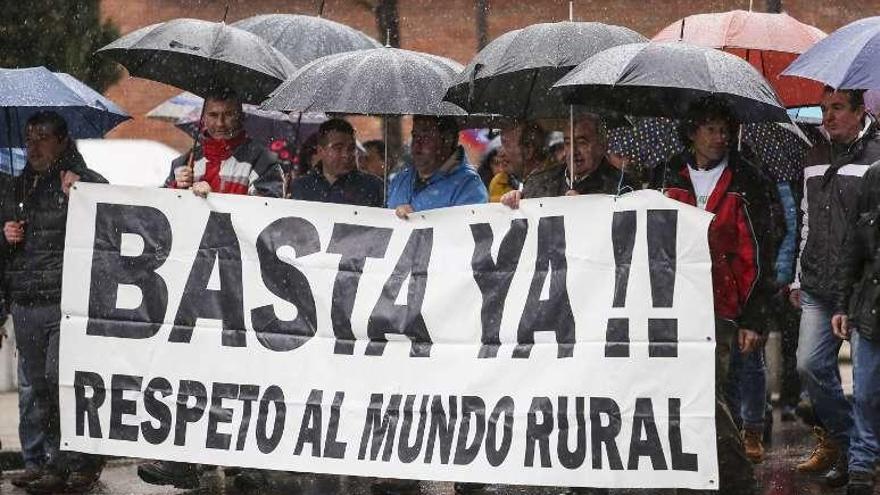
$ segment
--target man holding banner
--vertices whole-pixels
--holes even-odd
[[[73,452],[60,452],[59,381],[59,336],[61,320],[62,270],[70,189],[76,181],[93,182],[107,182],[104,178],[88,168],[69,135],[66,121],[57,112],[36,112],[26,124],[27,164],[22,174],[14,179],[3,192],[2,209],[3,235],[0,244],[8,254],[5,277],[16,336],[16,344],[24,380],[33,387],[33,398],[41,432],[26,432],[34,437],[43,436],[43,449],[46,459],[40,470],[29,470],[14,480],[32,493],[51,493],[61,491],[87,491],[99,478],[103,465],[102,458]]]
[[[726,398],[725,390],[732,353],[751,354],[761,352],[761,330],[765,323],[762,304],[770,298],[762,292],[772,284],[766,283],[769,273],[761,270],[761,266],[771,266],[776,249],[774,238],[772,186],[755,167],[742,159],[731,147],[737,125],[728,107],[722,102],[708,98],[693,104],[678,131],[689,150],[672,158],[668,163],[657,168],[651,187],[662,191],[669,197],[716,214],[709,231],[716,319],[716,429],[722,492],[733,494],[751,494],[757,492],[750,457],[764,455],[760,441],[764,423],[752,429],[746,417],[744,436],[753,451],[749,457],[734,421],[730,407]],[[734,386],[752,386],[741,382],[739,377],[731,377]],[[763,421],[763,406],[758,420]],[[763,402],[764,390],[759,393]]]

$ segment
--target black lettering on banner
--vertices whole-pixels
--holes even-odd
[[[100,419],[98,415],[98,410],[104,403],[106,396],[106,391],[102,377],[98,373],[82,371],[75,371],[74,380],[74,387],[76,414],[76,436],[85,436],[85,425],[88,421],[89,438],[102,438]],[[86,395],[86,388],[91,389],[91,395]]]
[[[323,390],[312,389],[310,393],[304,408],[304,413],[301,424],[298,437],[294,451],[294,455],[301,455],[306,443],[311,443],[311,453],[312,457],[321,458],[321,447],[322,427],[323,423],[322,416],[322,410]]]
[[[496,467],[501,465],[505,460],[509,452],[512,442],[512,430],[514,418],[514,402],[512,398],[508,396],[504,396],[498,401],[491,414],[487,425],[486,444],[486,454],[487,460],[491,466]],[[497,425],[502,414],[504,415],[501,436],[501,444],[499,447],[497,441],[498,429]]]
[[[121,440],[137,442],[139,430],[138,426],[125,424],[123,422],[123,416],[137,414],[137,401],[124,398],[124,391],[132,391],[141,392],[142,377],[128,375],[114,374],[111,378],[111,391],[110,426],[108,438],[115,440]]]
[[[681,398],[671,398],[668,400],[669,414],[669,439],[671,454],[671,461],[672,469],[678,471],[685,471],[698,472],[698,458],[697,454],[683,452],[683,447],[681,429]]]
[[[223,346],[236,347],[245,347],[246,341],[243,308],[243,298],[241,252],[237,236],[233,227],[231,214],[211,211],[209,215],[201,241],[192,266],[169,338],[170,342],[190,342],[196,319],[203,318],[222,321],[221,342]],[[218,270],[220,285],[219,289],[208,288],[211,275],[216,265]]]
[[[164,319],[168,301],[167,285],[156,270],[163,265],[171,248],[172,240],[171,228],[167,217],[158,209],[146,206],[125,205],[98,203],[96,207],[95,234],[92,257],[88,312],[87,335],[137,339],[150,338],[158,332]],[[117,309],[118,288],[121,284],[138,287],[142,296],[141,304],[135,309]],[[142,254],[135,256],[123,256],[121,252],[123,234],[137,234],[143,241],[144,248]]]
[[[275,385],[267,387],[260,401],[256,429],[256,434],[257,446],[261,453],[267,454],[273,452],[283,437],[286,415],[286,404],[284,395],[282,389]],[[267,432],[269,409],[270,403],[274,408],[274,421],[271,436]]]
[[[481,316],[482,333],[481,338],[482,345],[479,352],[478,358],[496,358],[500,342],[500,327],[505,304],[511,283],[519,262],[528,230],[527,219],[513,219],[510,228],[504,236],[499,247],[497,260],[493,260],[491,252],[494,236],[490,224],[484,223],[470,225],[475,245],[471,263],[473,276],[482,295]]]
[[[550,435],[553,429],[553,408],[551,400],[547,397],[535,397],[532,401],[527,417],[526,445],[525,460],[525,467],[533,467],[536,448],[540,457],[541,467],[547,468],[551,467],[549,440]],[[543,420],[539,423],[538,418],[539,413]]]
[[[383,411],[382,407],[384,400],[383,394],[372,394],[366,417],[358,457],[359,461],[365,459],[368,446],[370,447],[370,460],[376,460],[379,452],[384,445],[382,460],[386,462],[390,460],[393,449],[402,398],[402,394],[394,394],[390,396],[387,408]]]
[[[575,434],[575,448],[573,451],[569,449],[569,444],[571,437],[571,428],[569,427],[568,406],[568,397],[560,396],[558,400],[557,423],[558,434],[557,447],[557,451],[560,464],[567,469],[577,469],[583,465],[586,455],[585,397],[575,397],[575,417],[577,424]]]
[[[355,338],[351,326],[351,316],[360,280],[367,258],[384,258],[393,231],[392,229],[340,223],[336,223],[326,252],[341,255],[338,271],[333,287],[331,313],[331,320],[336,338],[334,354],[353,355]]]
[[[444,411],[441,396],[433,396],[431,403],[431,420],[429,433],[426,446],[425,459],[425,464],[430,464],[433,459],[435,439],[439,441],[440,455],[440,460],[441,464],[448,464],[454,435],[458,408],[457,403],[457,399],[454,395],[449,397],[449,403],[448,414]]]
[[[483,399],[477,396],[464,396],[462,399],[462,414],[460,420],[458,439],[453,464],[460,465],[466,465],[471,463],[480,452],[480,448],[483,443],[486,429],[485,406]],[[476,426],[474,437],[468,446],[467,442],[470,430],[471,418],[473,417]]]
[[[629,451],[629,455],[627,467],[628,470],[638,470],[640,457],[649,457],[654,470],[666,470],[667,466],[659,436],[653,409],[652,400],[648,398],[636,398],[632,434]],[[641,439],[644,432],[645,438]]]
[[[252,415],[253,404],[259,397],[260,386],[256,385],[241,385],[239,388],[239,394],[238,398],[242,403],[242,418],[236,443],[236,450],[241,451],[244,449]]]
[[[141,423],[141,432],[144,439],[149,443],[155,445],[163,443],[168,437],[171,431],[172,419],[172,415],[170,407],[156,397],[157,393],[164,398],[169,397],[173,393],[171,385],[167,379],[160,377],[155,377],[149,381],[143,395],[144,407],[147,413],[158,422],[158,426],[153,426],[152,420],[146,420]]]
[[[647,210],[647,231],[649,270],[652,301],[653,307],[664,308],[671,308],[674,300],[677,260],[677,210]],[[678,332],[676,319],[652,319],[648,321],[649,357],[677,357]]]
[[[401,462],[409,464],[414,461],[420,454],[424,440],[425,428],[427,417],[427,407],[429,400],[429,395],[422,396],[419,412],[419,419],[414,442],[410,444],[410,437],[412,429],[416,395],[407,395],[404,403],[403,414],[399,439],[398,444],[398,456]]]
[[[232,438],[232,434],[218,433],[218,425],[232,423],[233,413],[233,409],[225,407],[223,407],[223,399],[228,399],[233,400],[238,398],[239,394],[239,387],[237,384],[216,382],[212,384],[211,403],[208,418],[208,424],[206,438],[206,448],[225,450],[229,450]]]
[[[635,243],[637,224],[636,210],[614,212],[612,223],[612,242],[615,265],[615,280],[612,307],[617,308],[625,307],[633,253]],[[629,318],[609,318],[607,323],[605,357],[630,357]]]
[[[370,341],[366,349],[366,355],[379,356],[383,354],[387,341],[386,334],[398,334],[407,336],[411,341],[410,357],[429,357],[432,343],[422,315],[422,307],[427,283],[428,269],[433,243],[433,228],[413,230],[396,265],[387,281],[368,321],[368,333]],[[405,306],[394,304],[404,283],[408,277],[409,281]]]
[[[568,292],[566,278],[567,266],[564,216],[541,217],[538,227],[538,243],[535,270],[525,305],[523,309],[517,333],[517,345],[513,352],[513,358],[529,358],[534,342],[534,334],[539,331],[555,332],[558,349],[557,354],[559,358],[572,357],[575,339],[575,323]],[[545,281],[549,276],[549,294],[547,300],[540,300]]]
[[[335,393],[333,402],[331,406],[331,413],[328,426],[327,435],[324,443],[324,447],[323,458],[344,459],[347,446],[346,442],[340,442],[337,440],[340,418],[340,411],[345,396],[344,392],[339,391]]]
[[[207,392],[205,386],[201,383],[197,381],[185,380],[181,380],[179,384],[177,399],[174,445],[181,446],[186,445],[186,436],[187,424],[197,422],[204,414],[207,401]],[[191,407],[189,404],[190,398],[194,398],[195,402]]]
[[[291,321],[280,320],[272,304],[254,308],[251,312],[252,323],[258,340],[267,349],[280,352],[294,350],[302,345],[315,335],[317,326],[317,314],[314,296],[307,277],[296,267],[280,259],[277,255],[278,248],[288,246],[292,247],[298,259],[321,251],[318,233],[314,225],[304,219],[296,217],[289,217],[276,220],[267,226],[260,234],[257,241],[257,250],[263,282],[269,291],[278,297],[294,305],[297,310],[297,316]]]
[[[619,406],[613,399],[605,397],[590,397],[590,428],[592,468],[598,470],[604,469],[603,460],[603,444],[608,458],[608,468],[612,470],[624,470],[618,446],[616,441],[621,429],[621,414]],[[608,418],[608,425],[603,425],[602,415]]]

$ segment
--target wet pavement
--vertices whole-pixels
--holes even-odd
[[[99,484],[92,492],[96,494],[167,495],[208,495],[212,494],[239,495],[256,493],[286,495],[327,495],[334,494],[357,495],[370,495],[370,479],[339,476],[273,474],[274,483],[271,489],[248,492],[239,491],[220,469],[204,474],[202,488],[187,491],[148,485],[140,481],[136,473],[136,462],[127,460],[112,462],[105,471]],[[762,487],[762,495],[844,495],[845,489],[831,489],[823,486],[819,477],[802,475],[794,472],[793,467],[800,458],[808,453],[812,446],[812,436],[809,429],[801,423],[780,423],[777,415],[772,444],[769,448],[767,458],[757,471]],[[523,487],[495,486],[488,489],[485,493],[534,495],[554,495],[564,493],[562,489]],[[454,495],[452,483],[425,482],[421,484],[420,495]],[[676,491],[660,490],[644,491],[624,490],[612,490],[610,495],[672,494]],[[0,494],[25,494],[23,490],[14,487],[5,479],[0,486]],[[880,489],[874,492],[880,494]]]

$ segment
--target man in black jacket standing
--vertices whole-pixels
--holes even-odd
[[[880,434],[880,319],[878,313],[880,298],[880,193],[880,161],[867,171],[862,181],[858,207],[851,219],[842,251],[836,279],[838,286],[833,317],[831,323],[834,335],[841,339],[851,339],[853,366],[854,391],[852,404],[854,425],[850,440],[848,465],[849,475],[847,495],[873,495],[874,468],[880,456],[876,440]]]
[[[67,125],[63,118],[55,112],[38,112],[29,119],[26,126],[26,139],[28,162],[22,174],[14,179],[4,192],[0,206],[4,234],[0,242],[7,255],[5,282],[11,301],[17,348],[26,380],[33,386],[36,405],[41,411],[46,457],[45,465],[39,475],[24,486],[30,493],[79,492],[88,490],[100,476],[103,461],[98,457],[72,452],[60,452],[60,427],[58,393],[59,363],[59,335],[61,316],[62,271],[69,192],[75,181],[106,182],[100,175],[88,169],[68,134]]]

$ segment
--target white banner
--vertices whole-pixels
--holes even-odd
[[[79,184],[71,194],[65,253],[61,340],[62,448],[91,453],[282,470],[385,477],[535,485],[712,489],[718,481],[714,420],[714,322],[707,231],[710,215],[647,190],[619,197],[591,196],[524,201],[518,212],[498,205],[448,208],[399,219],[389,210],[227,195],[199,198],[188,192]]]

